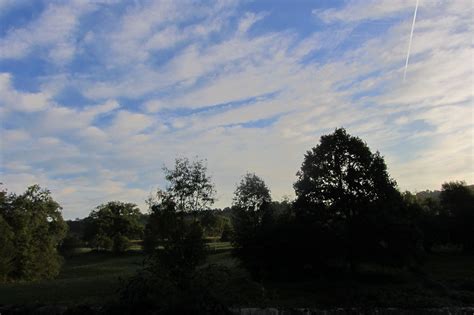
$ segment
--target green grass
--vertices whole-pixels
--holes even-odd
[[[13,283],[3,284],[0,285],[0,304],[89,304],[98,304],[114,300],[120,284],[119,277],[126,278],[134,274],[137,268],[139,268],[143,259],[143,255],[132,252],[119,256],[108,253],[85,252],[67,259],[57,279],[34,282]]]
[[[79,248],[75,250],[73,256],[67,258],[59,275],[56,279],[33,282],[24,282],[0,284],[0,305],[19,304],[62,304],[66,305],[83,304],[100,304],[115,300],[120,286],[120,278],[125,279],[133,275],[137,269],[141,267],[144,257],[139,244],[133,244],[127,252],[119,256],[108,252],[97,253],[88,248]],[[214,242],[209,244],[209,263],[218,263],[234,268],[238,263],[230,255],[231,244],[227,242]]]
[[[347,274],[323,275],[319,278],[310,280],[264,282],[265,296],[257,306],[286,307],[310,307],[379,306],[428,307],[474,305],[474,256],[465,256],[457,254],[437,254],[429,257],[423,269],[425,276],[416,275],[407,271],[369,266],[365,266],[357,277]],[[119,278],[127,279],[140,267],[144,257],[138,247],[119,256],[108,253],[98,253],[85,249],[79,249],[74,256],[67,259],[58,277],[53,280],[34,282],[0,284],[0,304],[60,304],[64,305],[87,304],[103,304],[117,299],[117,290],[120,285]],[[220,264],[239,272],[243,272],[238,265],[238,261],[230,254],[231,244],[224,242],[208,243],[211,253],[206,264]]]

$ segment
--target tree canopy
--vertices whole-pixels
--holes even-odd
[[[263,271],[269,267],[269,259],[276,257],[268,251],[273,247],[269,243],[273,241],[273,235],[268,234],[273,227],[273,210],[271,206],[271,199],[270,192],[263,179],[252,173],[248,173],[243,176],[234,193],[233,204],[233,212],[232,221],[234,229],[233,237],[234,255],[240,259],[242,263],[255,277],[259,278],[263,276]]]
[[[67,227],[62,217],[60,205],[53,199],[49,190],[43,189],[37,185],[32,185],[22,195],[8,194],[4,190],[0,195],[0,227],[1,231],[0,242],[0,280],[16,279],[33,280],[55,277],[59,272],[63,258],[58,254],[57,247],[66,235]]]
[[[327,209],[326,215],[333,218],[348,219],[355,216],[369,205],[375,202],[388,198],[396,192],[396,182],[390,178],[384,161],[379,152],[372,153],[369,148],[360,138],[351,136],[342,128],[338,128],[331,134],[322,136],[319,144],[311,150],[306,153],[301,169],[297,174],[298,179],[294,185],[297,198],[296,202],[303,207],[314,206]]]
[[[248,211],[254,211],[258,210],[263,203],[267,203],[271,202],[270,191],[263,180],[258,176],[254,173],[246,173],[242,178],[234,193],[233,206],[238,207],[244,209]]]
[[[140,212],[138,208],[135,204],[116,201],[112,201],[98,206],[90,214],[86,221],[86,226],[85,237],[92,247],[99,249],[112,249],[116,252],[124,252],[128,247],[129,239],[134,238],[140,238],[144,229],[140,223]]]
[[[357,260],[368,259],[372,257],[380,258],[389,253],[392,259],[395,254],[391,250],[403,248],[398,243],[403,239],[406,246],[417,243],[416,234],[408,227],[409,221],[403,209],[403,202],[394,180],[390,178],[383,158],[378,152],[372,153],[367,145],[360,138],[349,135],[344,128],[338,128],[331,134],[322,136],[319,144],[306,153],[301,169],[297,174],[298,179],[294,185],[296,196],[295,206],[298,216],[309,222],[314,222],[321,233],[320,239],[325,239],[324,252],[334,252],[328,254],[345,257],[354,269]],[[402,252],[397,251],[397,255],[401,256]],[[402,237],[397,233],[403,233]]]
[[[207,167],[205,161],[199,159],[192,161],[185,157],[176,159],[174,169],[169,169],[164,166],[165,177],[168,182],[168,186],[165,193],[175,202],[177,211],[191,212],[203,210],[207,210],[215,201],[215,188],[210,176],[207,173]]]

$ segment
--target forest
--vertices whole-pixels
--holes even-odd
[[[15,313],[15,306],[23,305],[22,314],[52,311],[48,307],[54,305],[56,313],[139,314],[231,314],[244,307],[302,308],[373,307],[427,308],[453,306],[474,306],[474,186],[461,181],[440,182],[440,191],[402,192],[388,172],[382,153],[372,151],[362,139],[351,135],[343,128],[336,128],[333,133],[321,136],[319,142],[302,155],[302,163],[293,184],[295,199],[272,200],[270,188],[256,172],[245,173],[236,185],[232,204],[223,209],[213,208],[217,189],[208,173],[206,160],[177,157],[174,166],[162,168],[168,185],[153,193],[146,201],[147,210],[125,200],[114,200],[98,205],[85,218],[67,221],[62,218],[61,206],[48,189],[33,184],[21,194],[10,193],[5,186],[0,193],[0,314]]]

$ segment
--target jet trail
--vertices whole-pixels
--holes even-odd
[[[403,82],[405,81],[406,77],[407,70],[409,61],[410,53],[412,41],[414,30],[416,19],[417,11],[419,3],[419,0],[416,1],[416,2],[413,19],[410,36],[407,54],[406,60],[404,73],[403,78]]]

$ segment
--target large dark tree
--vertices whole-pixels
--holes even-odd
[[[59,204],[53,200],[49,191],[41,188],[37,185],[29,187],[22,195],[8,194],[4,191],[0,193],[0,280],[14,279],[31,280],[55,277],[59,272],[62,261],[62,257],[58,254],[57,247],[66,235],[67,227],[62,217]]]
[[[133,238],[139,238],[142,236],[143,228],[139,221],[140,219],[140,212],[136,204],[113,201],[100,205],[90,213],[89,217],[85,220],[86,224],[85,238],[89,242],[91,246],[97,249],[111,249],[115,252],[123,252],[128,248],[129,240]]]
[[[297,174],[298,178],[294,186],[297,197],[295,203],[297,215],[305,220],[314,224],[314,233],[320,241],[327,242],[320,249],[326,252],[331,256],[339,256],[349,262],[350,266],[354,269],[358,261],[375,257],[380,258],[383,252],[388,253],[390,248],[396,248],[398,256],[399,243],[413,242],[412,238],[416,238],[416,233],[407,232],[408,218],[403,217],[403,203],[394,180],[390,178],[383,158],[378,152],[372,153],[367,145],[360,138],[349,135],[344,128],[338,128],[331,134],[322,136],[319,144],[311,150],[306,153],[301,169]]]

